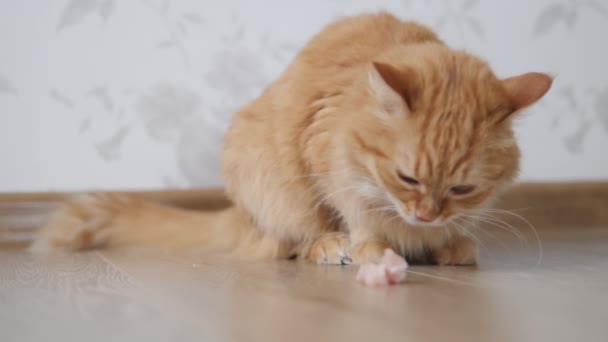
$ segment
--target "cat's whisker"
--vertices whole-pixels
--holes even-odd
[[[473,215],[461,214],[461,217],[465,217],[481,222],[486,223],[494,227],[507,231],[517,237],[521,245],[527,243],[525,236],[520,232],[515,227],[501,219],[491,216],[487,216],[487,214],[481,214]]]
[[[324,172],[319,172],[311,173],[295,177],[292,177],[289,181],[293,181],[302,179],[307,178],[319,177],[328,176],[334,176],[332,175],[338,176],[351,175],[355,176],[357,175],[356,170],[350,169],[342,169],[340,170],[335,170]]]
[[[478,225],[478,220],[467,217],[460,216],[453,219],[456,220],[460,220],[464,221],[460,223],[462,223],[481,233],[485,234],[501,244],[501,246],[507,249],[507,245],[495,235],[491,233],[486,229],[484,229]]]
[[[500,225],[504,228],[508,228],[509,231],[517,235],[521,243],[527,245],[528,241],[526,237],[521,233],[519,229],[508,222],[496,216],[489,213],[484,213],[479,210],[472,216],[479,220],[485,220],[484,222],[493,224],[495,226]]]
[[[524,222],[529,227],[536,239],[538,245],[539,255],[537,261],[537,266],[542,262],[543,254],[543,245],[537,230],[529,221],[522,216],[516,213],[514,213],[508,210],[500,209],[484,208],[486,209],[478,209],[479,212],[486,213],[490,212],[495,213],[508,215],[516,218]]]
[[[320,206],[326,203],[331,198],[339,194],[346,192],[346,191],[355,190],[359,188],[358,186],[354,186],[350,185],[352,186],[347,186],[327,194],[324,194],[319,200],[313,211],[314,211],[318,210],[319,206]]]
[[[462,215],[461,218],[464,219],[468,219],[474,221],[479,224],[480,223],[486,223],[485,228],[496,228],[507,231],[515,236],[518,240],[521,246],[522,246],[528,243],[524,235],[515,227],[497,218],[478,215]]]
[[[533,209],[532,205],[527,207],[517,208],[511,209],[505,210],[507,209],[489,208],[483,208],[477,209],[475,210],[490,212],[509,212],[511,213]]]
[[[392,205],[388,205],[386,206],[379,207],[368,209],[361,212],[364,213],[378,212],[382,213],[384,212],[389,213],[394,213],[396,212],[396,208]]]
[[[386,222],[384,223],[388,224],[392,224],[395,220],[404,220],[398,212],[395,212],[393,216]]]
[[[431,278],[438,280],[445,281],[451,283],[462,285],[473,286],[473,287],[477,286],[472,283],[454,279],[449,278],[441,276],[430,274],[422,272],[414,271],[410,268],[404,270],[408,273]]]
[[[512,248],[511,248],[504,242],[493,234],[486,230],[487,229],[483,229],[478,225],[478,221],[470,218],[460,216],[453,219],[456,220],[463,220],[462,224],[472,227],[468,229],[475,229],[475,230],[488,236],[495,240],[505,251],[512,251]]]
[[[454,221],[446,223],[449,225],[453,225],[461,234],[471,238],[482,248],[489,254],[489,250],[485,244],[472,232],[465,226],[455,222],[456,221]]]

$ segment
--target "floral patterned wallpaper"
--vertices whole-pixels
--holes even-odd
[[[476,0],[327,0],[295,1],[273,0],[257,1],[235,0],[214,1],[192,0],[50,0],[42,2],[17,1],[1,3],[0,17],[0,191],[22,191],[198,187],[221,185],[219,161],[222,136],[234,111],[254,97],[279,74],[307,39],[333,18],[364,11],[386,9],[403,18],[417,20],[434,27],[448,44],[471,51],[487,59],[502,77],[533,70],[552,73],[558,77],[550,94],[519,121],[517,129],[524,151],[523,180],[607,179],[608,173],[608,78],[606,34],[608,30],[608,4],[599,0],[480,1]]]

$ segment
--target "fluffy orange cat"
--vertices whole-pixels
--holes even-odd
[[[476,244],[460,231],[454,220],[486,205],[513,180],[518,171],[520,153],[511,127],[514,115],[538,100],[550,89],[552,78],[542,73],[529,73],[505,79],[497,78],[486,63],[471,54],[449,48],[429,29],[415,23],[402,21],[387,13],[360,15],[340,20],[326,27],[307,44],[284,73],[257,98],[236,114],[226,136],[223,154],[223,173],[227,193],[234,205],[221,213],[195,212],[160,205],[121,195],[89,195],[66,202],[32,244],[32,250],[77,249],[98,247],[151,246],[167,248],[217,250],[248,258],[285,258],[298,256],[320,264],[361,263],[378,260],[387,246],[411,259],[428,256],[437,264],[474,264],[477,258]]]

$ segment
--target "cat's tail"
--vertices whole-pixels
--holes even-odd
[[[221,211],[198,211],[182,209],[146,201],[130,195],[116,194],[89,194],[78,196],[65,201],[51,217],[48,223],[38,232],[29,248],[32,252],[48,252],[58,250],[82,250],[98,248],[149,247],[168,249],[219,252],[229,252],[233,255],[248,258],[268,258],[285,257],[292,252],[291,247],[262,234],[255,228],[251,219],[236,207],[230,207]]]

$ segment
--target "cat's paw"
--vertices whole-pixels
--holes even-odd
[[[308,259],[318,264],[330,264],[343,265],[352,263],[350,256],[349,249],[350,241],[348,235],[344,233],[328,233],[323,235],[313,243],[308,254]]]
[[[83,195],[65,202],[54,212],[49,221],[37,234],[29,248],[30,252],[47,252],[55,250],[80,250],[101,247],[108,242],[112,231],[110,223],[117,210],[126,199],[115,195]]]
[[[351,253],[353,264],[379,263],[384,256],[384,252],[387,248],[391,248],[387,242],[379,240],[369,240],[352,246],[352,251]]]
[[[439,265],[477,265],[478,253],[477,243],[470,238],[462,236],[458,236],[450,239],[446,244],[432,252],[432,256],[435,263]]]

